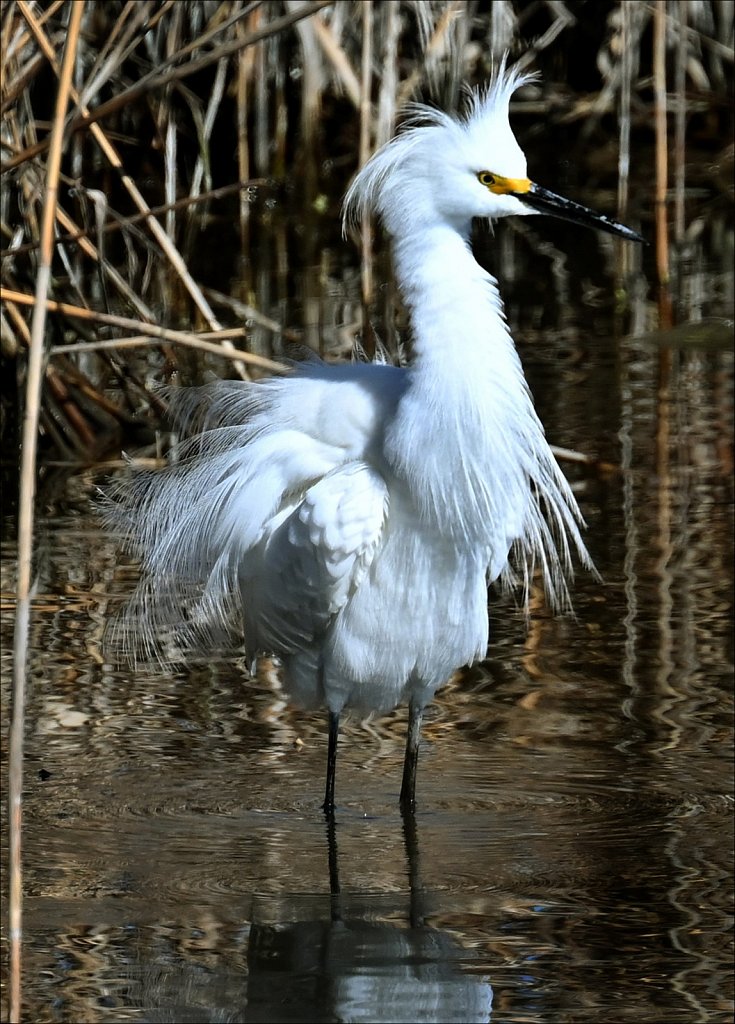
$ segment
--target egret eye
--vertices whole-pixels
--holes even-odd
[[[479,172],[477,176],[480,183],[484,186],[492,186],[496,184],[496,176],[490,172],[486,171],[481,171],[483,172]]]

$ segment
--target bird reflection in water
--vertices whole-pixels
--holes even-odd
[[[255,896],[248,956],[247,1004],[242,1021],[249,1022],[268,1020],[310,1022],[336,1020],[382,1022],[490,1022],[493,992],[488,979],[479,974],[469,973],[459,966],[473,955],[448,934],[426,923],[431,897],[420,885],[418,836],[414,814],[404,814],[403,824],[409,884],[403,921],[397,922],[402,897],[395,893],[346,893],[340,888],[337,826],[333,818],[326,823],[331,893],[327,896]]]

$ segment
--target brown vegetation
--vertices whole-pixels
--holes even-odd
[[[64,152],[57,176],[49,166],[50,122],[73,3],[33,4],[20,0],[3,5],[2,30],[2,280],[3,440],[13,445],[21,405],[16,384],[23,378],[30,338],[30,325],[41,258],[40,227],[44,196],[56,189],[41,423],[42,444],[53,457],[85,462],[113,446],[156,405],[149,385],[179,369],[187,380],[201,376],[204,364],[183,355],[183,346],[198,346],[222,375],[272,367],[285,341],[297,339],[299,324],[282,325],[258,305],[251,273],[259,258],[256,220],[273,206],[297,205],[305,218],[323,193],[337,196],[357,164],[392,134],[401,104],[418,97],[456,107],[462,82],[484,81],[502,52],[542,72],[541,84],[518,95],[517,113],[559,125],[577,122],[589,145],[615,141],[610,159],[617,168],[619,214],[628,214],[631,135],[656,146],[656,239],[659,283],[669,279],[669,230],[683,238],[687,139],[694,131],[711,152],[712,174],[726,181],[733,154],[722,134],[729,126],[733,15],[730,4],[634,3],[595,4],[502,2],[486,5],[449,0],[421,3],[159,2],[84,4],[64,127]],[[232,299],[215,288],[203,248],[211,244],[211,225],[225,232],[229,258],[243,266],[243,291]],[[371,298],[370,252],[363,250],[363,296]],[[255,329],[273,339],[254,350],[250,343]],[[664,286],[661,311],[670,317]]]

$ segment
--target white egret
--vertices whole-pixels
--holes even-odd
[[[406,369],[376,364],[328,365],[315,359],[295,367],[293,374],[256,383],[228,382],[171,393],[173,415],[190,436],[176,462],[159,473],[134,476],[119,486],[115,516],[142,557],[145,576],[127,619],[138,639],[151,646],[164,634],[184,651],[229,632],[237,621],[250,657],[269,651],[280,659],[286,689],[297,704],[328,709],[329,729],[325,814],[333,815],[338,728],[342,709],[385,712],[407,701],[409,720],[400,802],[404,811],[413,809],[422,711],[458,667],[485,657],[488,640],[488,583],[499,578],[527,585],[540,567],[552,606],[565,604],[573,555],[588,566],[578,506],[544,436],[506,323],[496,281],[473,257],[469,238],[473,219],[547,213],[641,242],[635,231],[533,184],[509,122],[509,97],[527,78],[503,67],[486,90],[475,92],[461,118],[417,106],[409,125],[373,157],[354,178],[345,200],[346,219],[376,212],[392,241],[395,271],[411,322],[412,361]]]

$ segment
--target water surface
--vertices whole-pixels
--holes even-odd
[[[550,260],[505,283],[509,314],[550,441],[600,460],[593,467],[565,462],[588,523],[586,537],[601,577],[580,574],[574,585],[575,617],[553,618],[535,591],[527,619],[509,595],[493,594],[489,657],[441,690],[427,717],[419,771],[416,828],[405,824],[397,810],[406,709],[384,718],[346,723],[339,751],[336,828],[330,837],[320,811],[326,744],[325,721],[290,709],[271,670],[249,682],[244,663],[209,659],[167,674],[112,664],[101,643],[105,620],[134,583],[134,573],[94,518],[89,497],[107,472],[103,466],[72,473],[46,466],[41,479],[28,715],[25,808],[25,1019],[37,1021],[307,1021],[680,1022],[732,1020],[732,503],[733,357],[726,323],[733,279],[717,275],[685,330],[657,333],[641,266],[627,281],[627,314],[615,312],[614,244],[592,237],[571,247],[568,265]],[[9,699],[15,524],[8,522],[3,550],[3,698]],[[499,238],[501,254],[537,241],[517,233]],[[567,245],[564,225],[548,245]]]

